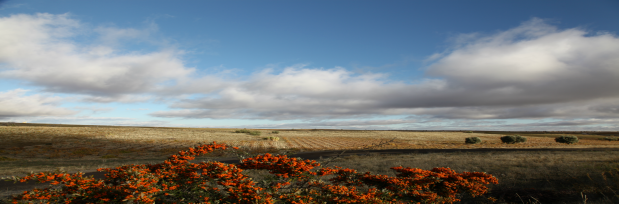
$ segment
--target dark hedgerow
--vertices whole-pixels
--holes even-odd
[[[468,144],[474,144],[481,143],[481,139],[478,137],[468,137],[470,138],[465,138],[465,143]]]
[[[519,135],[515,135],[511,136],[504,136],[500,138],[503,143],[509,144],[522,143],[527,141],[527,139],[526,138]]]
[[[563,143],[570,144],[578,143],[579,141],[579,139],[575,136],[562,136],[555,138],[555,141],[559,143]]]

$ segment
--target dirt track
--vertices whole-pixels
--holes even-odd
[[[359,156],[373,154],[373,155],[380,154],[412,154],[435,153],[464,152],[513,152],[536,151],[619,151],[619,148],[531,148],[521,149],[499,148],[481,148],[479,149],[398,149],[376,150],[359,150],[337,151],[327,151],[305,152],[292,155],[291,157],[298,157],[304,159],[316,160],[322,158],[327,158],[340,155],[344,156],[359,155]],[[12,181],[0,181],[0,192],[4,192],[3,194],[10,192],[15,193],[20,193],[21,191],[30,190],[34,188],[43,188],[48,186],[49,184],[36,183],[35,181],[31,181],[24,183],[15,183]],[[104,172],[86,172],[84,176],[93,176],[98,179],[105,179]],[[238,159],[225,158],[220,160],[214,160],[226,163],[239,163]]]

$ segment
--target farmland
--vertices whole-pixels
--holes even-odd
[[[243,148],[248,151],[259,152],[282,150],[287,150],[296,152],[305,151],[362,149],[383,142],[387,144],[372,149],[458,149],[481,148],[608,148],[619,147],[619,142],[601,140],[604,136],[587,135],[577,144],[568,145],[554,142],[554,137],[562,134],[541,134],[529,136],[527,143],[513,144],[503,144],[499,138],[505,134],[470,133],[458,132],[423,132],[401,131],[305,130],[279,130],[277,134],[270,130],[257,130],[261,135],[253,135],[241,133],[235,133],[235,129],[165,128],[121,127],[85,126],[80,127],[44,126],[0,126],[0,158],[5,161],[18,160],[98,160],[164,158],[180,150],[194,146],[199,143],[209,143],[213,142],[224,143]],[[0,176],[25,173],[12,169],[0,168]],[[479,144],[464,144],[465,137],[479,137],[483,141]],[[264,139],[268,137],[279,137],[278,141]]]
[[[563,134],[546,134],[529,136],[527,143],[515,144],[503,144],[499,138],[505,134],[470,133],[456,132],[418,132],[396,131],[361,131],[339,130],[279,130],[279,134],[275,134],[270,130],[255,130],[262,133],[258,135],[234,133],[235,129],[163,128],[111,127],[72,127],[0,126],[0,156],[8,158],[78,158],[150,156],[168,155],[184,148],[194,146],[198,143],[209,143],[213,142],[224,143],[253,150],[270,149],[292,149],[300,151],[361,149],[385,141],[392,141],[380,148],[389,149],[456,149],[479,148],[606,148],[619,147],[619,142],[611,142],[602,140],[605,136],[581,136],[581,142],[571,145],[556,143],[553,138]],[[479,137],[484,142],[480,144],[468,145],[463,142],[466,137]],[[265,140],[268,136],[279,137],[279,141]]]
[[[194,128],[168,128],[38,125],[34,124],[22,125],[0,126],[0,176],[22,176],[29,172],[51,171],[58,169],[71,172],[82,171],[90,171],[102,167],[114,167],[126,164],[139,163],[160,162],[168,156],[186,148],[194,146],[199,143],[224,143],[240,147],[245,151],[256,154],[263,152],[308,152],[326,150],[393,149],[429,149],[534,148],[570,148],[574,149],[597,148],[619,148],[619,141],[607,141],[603,138],[619,136],[616,132],[581,134],[579,143],[569,145],[554,142],[554,138],[566,133],[549,133],[463,132],[437,132],[342,130],[306,130],[300,129],[278,130],[251,130],[261,132],[257,135],[235,133],[236,129]],[[366,171],[388,174],[386,166],[403,165],[429,169],[435,166],[448,166],[461,171],[486,171],[495,175],[505,184],[539,187],[525,181],[562,180],[558,173],[569,174],[574,179],[589,175],[589,180],[580,180],[576,183],[610,178],[600,177],[601,173],[616,168],[619,157],[616,150],[610,151],[587,152],[475,153],[441,153],[421,155],[386,156],[370,155],[366,157],[360,156],[351,156],[334,160],[334,164]],[[503,144],[499,137],[512,134],[519,134],[528,138],[527,142],[515,144]],[[465,144],[464,139],[468,137],[478,137],[483,141],[478,144]],[[206,156],[214,158],[233,157],[225,153],[220,153]],[[267,140],[268,137],[276,137],[280,140]],[[509,189],[506,185],[497,189]]]

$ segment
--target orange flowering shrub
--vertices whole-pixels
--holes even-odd
[[[312,171],[321,165],[314,160],[302,160],[281,155],[266,154],[242,160],[240,165],[212,162],[190,163],[196,156],[220,149],[225,150],[229,146],[213,143],[181,151],[158,164],[127,165],[114,168],[102,168],[97,171],[107,171],[106,178],[102,180],[82,177],[83,173],[72,174],[47,172],[28,175],[22,178],[15,178],[15,181],[37,180],[41,182],[49,182],[53,185],[59,185],[59,188],[35,189],[13,197],[13,203],[24,201],[36,201],[56,203],[108,203],[112,202],[149,203],[289,203],[297,204],[308,203],[450,203],[458,201],[458,194],[468,194],[472,196],[478,196],[487,192],[486,184],[498,184],[498,180],[489,174],[474,172],[457,173],[449,168],[435,168],[429,171],[413,168],[396,167],[390,168],[399,173],[394,177],[364,173],[359,173],[355,170],[337,167],[331,168],[327,167]],[[257,183],[250,178],[242,174],[243,169],[255,169],[268,170],[272,175]],[[332,174],[330,179],[323,181],[320,177]]]

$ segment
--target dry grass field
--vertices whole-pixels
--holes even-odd
[[[106,167],[114,167],[126,164],[159,162],[180,150],[202,143],[218,142],[240,147],[251,153],[287,151],[295,152],[325,150],[344,150],[363,149],[382,142],[392,141],[379,148],[386,149],[459,149],[484,148],[619,148],[619,141],[606,141],[601,139],[608,136],[619,136],[619,133],[602,135],[575,135],[581,137],[580,143],[569,145],[555,142],[553,138],[564,134],[518,133],[528,138],[527,142],[519,144],[502,144],[499,138],[506,133],[425,132],[391,131],[313,130],[279,130],[277,134],[270,130],[257,130],[261,135],[252,135],[244,133],[235,133],[236,129],[166,128],[83,126],[0,126],[0,176],[22,176],[29,172],[53,171],[57,169],[70,172],[83,171],[93,171],[97,168]],[[590,152],[474,153],[451,153],[415,155],[351,157],[336,159],[332,164],[380,174],[389,174],[387,167],[400,165],[428,169],[439,166],[451,167],[459,171],[485,171],[496,176],[502,182],[493,193],[511,191],[531,191],[544,194],[544,189],[551,189],[556,195],[569,194],[584,192],[608,193],[600,197],[603,203],[612,203],[619,200],[613,189],[619,190],[619,186],[605,188],[605,186],[587,189],[581,186],[577,188],[561,182],[576,181],[582,184],[590,181],[601,182],[605,179],[617,179],[616,183],[610,182],[603,185],[619,185],[619,179],[601,173],[615,171],[619,160],[619,152],[609,151]],[[483,141],[479,144],[467,145],[463,140],[468,137],[479,137]],[[216,153],[206,157],[230,157],[224,153]],[[536,203],[535,199],[527,198],[520,203]],[[268,137],[278,137],[279,141],[267,140]],[[557,191],[556,187],[565,187],[566,191]]]
[[[47,170],[48,167],[41,167],[40,163],[79,161],[77,166],[83,167],[74,170],[84,170],[84,168],[97,168],[91,165],[97,163],[103,164],[125,160],[155,160],[164,158],[180,150],[194,146],[199,143],[210,143],[214,141],[244,148],[249,151],[262,152],[280,150],[305,151],[361,149],[385,141],[393,141],[379,148],[386,149],[457,149],[480,148],[610,148],[619,147],[619,142],[600,140],[604,137],[588,135],[576,144],[568,145],[555,142],[553,138],[562,134],[549,134],[529,136],[527,143],[513,144],[502,144],[499,138],[504,134],[467,133],[461,132],[426,132],[327,130],[281,130],[276,134],[271,130],[257,130],[261,135],[252,135],[244,133],[235,133],[235,129],[167,128],[117,127],[101,127],[93,126],[71,127],[27,126],[0,126],[0,159],[5,165],[0,166],[0,176],[19,175],[32,171]],[[465,137],[478,137],[482,139],[482,144],[464,144]],[[32,165],[12,166],[10,161],[17,162],[31,161]],[[278,141],[266,140],[267,137],[279,137]],[[70,171],[74,167],[63,167]]]

